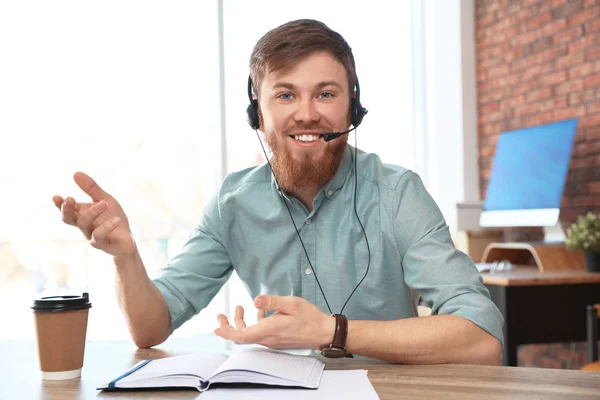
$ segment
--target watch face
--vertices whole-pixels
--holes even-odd
[[[335,347],[327,347],[321,351],[321,353],[324,357],[331,358],[342,358],[346,356],[347,352],[343,349]]]

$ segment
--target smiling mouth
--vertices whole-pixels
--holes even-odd
[[[297,140],[303,142],[312,142],[318,140],[323,137],[323,134],[301,134],[299,135],[293,135],[289,136],[291,137],[295,140]]]

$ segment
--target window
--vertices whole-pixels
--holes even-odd
[[[51,195],[74,196],[79,202],[88,200],[72,180],[73,172],[85,171],[122,204],[129,218],[148,273],[151,277],[178,251],[201,215],[203,205],[220,186],[220,112],[226,111],[227,168],[229,172],[265,162],[255,134],[246,123],[248,58],[256,41],[268,30],[295,18],[316,18],[342,34],[353,48],[361,84],[361,101],[369,111],[358,131],[358,148],[379,154],[383,161],[414,168],[412,107],[410,2],[310,1],[293,5],[272,0],[257,1],[222,0],[224,16],[225,110],[219,110],[219,1],[162,3],[105,1],[98,3],[67,2],[58,4],[9,2],[0,8],[0,123],[0,185],[3,194],[0,217],[0,304],[12,304],[3,311],[12,324],[0,331],[0,339],[33,337],[33,318],[24,311],[37,296],[89,291],[93,305],[87,335],[91,340],[129,339],[128,332],[117,306],[114,287],[114,266],[109,256],[91,247],[74,227],[65,226],[51,200]],[[205,311],[174,333],[179,337],[211,332],[216,326],[215,315],[240,304],[251,307],[251,300],[235,274],[227,290],[221,291]],[[252,308],[247,313],[249,323],[256,319]]]

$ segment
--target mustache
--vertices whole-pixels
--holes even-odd
[[[286,135],[294,134],[295,132],[306,131],[313,131],[323,133],[333,132],[332,127],[326,125],[320,124],[295,124],[294,126],[284,130],[283,133]]]

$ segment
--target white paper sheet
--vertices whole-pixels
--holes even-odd
[[[261,388],[212,388],[201,395],[202,400],[237,399],[258,399],[262,400],[275,399],[283,399],[290,400],[301,399],[322,400],[343,399],[378,400],[379,398],[367,376],[367,370],[334,370],[330,371],[326,370],[323,373],[320,385],[318,389]]]

